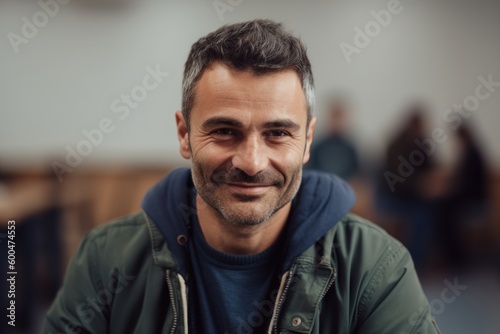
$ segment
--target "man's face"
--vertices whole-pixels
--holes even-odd
[[[234,70],[220,63],[216,63],[206,69],[197,83],[195,105],[191,111],[189,134],[186,128],[186,123],[179,111],[176,115],[181,154],[186,158],[191,158],[194,184],[201,199],[225,221],[240,226],[252,226],[264,222],[279,210],[290,203],[300,186],[303,165],[309,158],[309,151],[315,124],[314,118],[307,129],[307,115],[305,98],[298,75],[291,70],[270,74],[256,75],[248,71]]]

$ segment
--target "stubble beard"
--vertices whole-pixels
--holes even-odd
[[[230,225],[240,227],[250,227],[259,225],[268,220],[282,208],[292,201],[300,188],[302,172],[301,166],[291,173],[291,181],[283,192],[280,191],[285,188],[285,181],[283,176],[281,182],[275,181],[272,187],[276,190],[279,196],[276,201],[274,206],[270,205],[262,208],[262,202],[265,206],[265,198],[250,196],[237,196],[233,197],[225,187],[224,181],[231,177],[227,175],[242,173],[241,171],[235,172],[231,169],[221,168],[213,172],[212,175],[206,175],[202,167],[193,158],[192,165],[192,178],[197,192],[206,204],[212,208],[224,221]],[[243,212],[245,205],[251,206],[253,201],[258,208],[252,208],[251,212]],[[240,174],[239,178],[243,177],[247,180],[255,177],[243,176]],[[243,208],[235,209],[242,204]],[[261,179],[267,177],[256,177]],[[230,203],[233,201],[237,203]]]

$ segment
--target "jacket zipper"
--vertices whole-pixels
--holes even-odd
[[[173,288],[170,277],[170,270],[166,270],[166,280],[169,291],[169,295],[172,307],[173,317],[173,323],[172,328],[170,332],[172,334],[174,333],[177,325],[178,317],[177,309],[174,297]]]
[[[288,272],[288,276],[286,281],[285,286],[278,300],[275,311],[272,318],[270,326],[272,326],[273,330],[271,333],[278,333],[278,321],[277,321],[280,309],[284,301],[285,295],[288,290],[292,280],[293,276],[294,268],[293,268]],[[322,293],[319,299],[322,300],[333,284],[336,280],[337,273],[335,267],[333,267],[333,276],[330,280],[328,284]]]
[[[326,287],[321,295],[319,300],[322,300],[333,284],[335,282],[337,274],[335,267],[332,267],[333,271],[333,276],[331,280],[330,278],[330,281]]]
[[[292,280],[294,272],[294,267],[292,267],[288,273],[288,276],[283,290],[277,301],[275,312],[274,312],[272,317],[270,326],[272,326],[273,330],[271,333],[278,333],[278,326],[277,321],[280,309],[284,301],[286,293],[288,290]]]

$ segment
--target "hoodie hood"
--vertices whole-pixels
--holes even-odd
[[[286,229],[287,237],[287,250],[282,267],[285,271],[294,259],[322,237],[351,209],[355,202],[355,197],[353,191],[347,183],[335,175],[310,171],[304,171],[300,188],[293,202]],[[191,170],[187,168],[181,168],[173,171],[147,192],[142,204],[142,208],[159,229],[165,238],[170,252],[176,260],[179,271],[184,277],[187,272],[186,256],[187,248],[184,242],[179,242],[179,236],[186,236],[189,243],[192,218],[197,213],[193,201],[196,191],[192,181]]]
[[[353,191],[347,182],[335,175],[326,173],[311,171],[304,171],[300,188],[298,193],[292,202],[292,208],[287,222],[288,236],[288,250],[283,264],[283,268],[289,268],[293,259],[302,253],[321,238],[332,228],[350,211],[354,204],[356,199]]]

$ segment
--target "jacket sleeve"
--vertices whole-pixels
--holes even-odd
[[[358,309],[358,320],[357,334],[379,334],[383,333],[400,334],[433,334],[440,333],[432,316],[428,301],[424,294],[419,281],[409,252],[398,242],[389,242],[389,246],[385,250],[382,257],[380,257],[362,294]]]
[[[78,249],[76,254],[69,264],[63,284],[47,314],[45,321],[44,333],[48,334],[63,333],[107,333],[107,324],[106,317],[108,313],[106,303],[102,303],[107,292],[103,287],[98,268],[97,253],[95,242],[90,234],[84,239]]]

